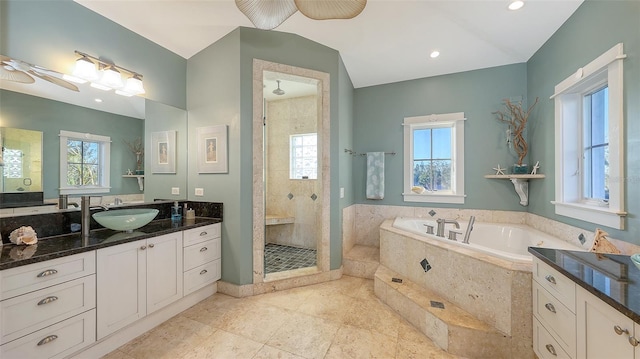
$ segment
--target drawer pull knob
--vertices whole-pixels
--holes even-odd
[[[37,303],[38,306],[50,303],[55,301],[59,299],[58,297],[54,296],[50,296],[41,300]]]
[[[204,231],[200,233],[200,236],[206,236],[208,233],[205,231]]]
[[[140,247],[140,250],[146,250],[147,246],[145,245],[144,245]]]
[[[52,275],[58,273],[58,271],[54,269],[48,269],[38,274],[37,277],[40,278]]]
[[[557,356],[557,353],[555,349],[552,344],[548,344],[547,343],[546,348],[549,352],[550,353],[555,356]]]
[[[552,303],[547,303],[546,305],[545,303],[545,308],[551,312],[554,313],[556,313],[556,310]]]
[[[147,246],[150,248],[154,248],[155,245],[152,243]]]
[[[49,343],[57,339],[59,337],[56,335],[51,335],[49,336],[48,336],[39,341],[37,344],[39,346]]]
[[[555,280],[554,276],[550,275],[546,275],[548,276],[545,276],[545,279],[549,282],[555,285],[556,284],[556,280]]]
[[[626,334],[628,335],[629,333],[630,332],[626,329],[622,329],[619,325],[615,325],[614,328],[614,332],[619,335]]]
[[[200,252],[203,252],[208,250],[208,248],[206,247],[204,247],[200,249]]]
[[[639,342],[635,337],[629,336],[629,340],[628,338],[630,344],[635,347],[636,346],[638,346]]]
[[[204,268],[200,273],[200,275],[206,274],[207,272],[206,268],[205,270]]]

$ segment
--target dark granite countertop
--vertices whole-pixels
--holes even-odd
[[[591,252],[587,252],[560,250],[545,248],[529,247],[529,252],[534,256],[561,273],[591,293],[635,322],[640,324],[640,269],[636,268],[628,255],[598,254]]]
[[[41,201],[37,202],[31,202],[9,203],[0,203],[0,208],[17,208],[25,207],[46,206],[57,206],[57,204],[56,203],[44,202]]]
[[[80,232],[38,239],[38,244],[31,246],[5,244],[1,247],[0,264],[0,271],[29,264],[89,251],[147,238],[185,230],[221,222],[221,219],[215,218],[197,217],[191,221],[173,222],[169,219],[155,220],[131,233],[116,231],[104,228],[91,231],[89,240],[83,243]]]

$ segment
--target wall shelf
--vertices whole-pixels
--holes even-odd
[[[506,175],[486,175],[483,177],[490,179],[508,179],[513,183],[515,191],[519,195],[520,199],[520,203],[523,207],[528,205],[528,183],[529,179],[540,179],[545,178],[545,174],[508,174]]]
[[[126,178],[137,178],[138,184],[141,192],[144,188],[144,175],[124,175],[121,177]]]

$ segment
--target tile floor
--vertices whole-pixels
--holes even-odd
[[[267,243],[265,247],[265,272],[266,274],[302,268],[312,267],[316,266],[317,258],[317,251],[312,249],[299,248],[295,247],[270,243]]]
[[[150,331],[124,345],[108,355],[103,359],[216,358],[368,358],[457,358],[437,348],[435,344],[375,297],[372,280],[343,276],[340,280],[278,292],[245,298],[236,298],[221,294],[217,294],[199,303]]]

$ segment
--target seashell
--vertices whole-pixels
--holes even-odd
[[[18,260],[27,259],[32,257],[36,252],[37,248],[37,244],[33,245],[16,247],[13,247],[10,251],[9,255],[11,259]]]
[[[600,229],[596,229],[594,242],[590,250],[591,252],[602,253],[619,254],[622,252],[607,239],[608,233]]]
[[[32,227],[28,226],[23,226],[11,232],[9,238],[11,242],[17,245],[23,245],[21,244],[29,245],[33,245],[37,243],[37,235],[35,231]]]

